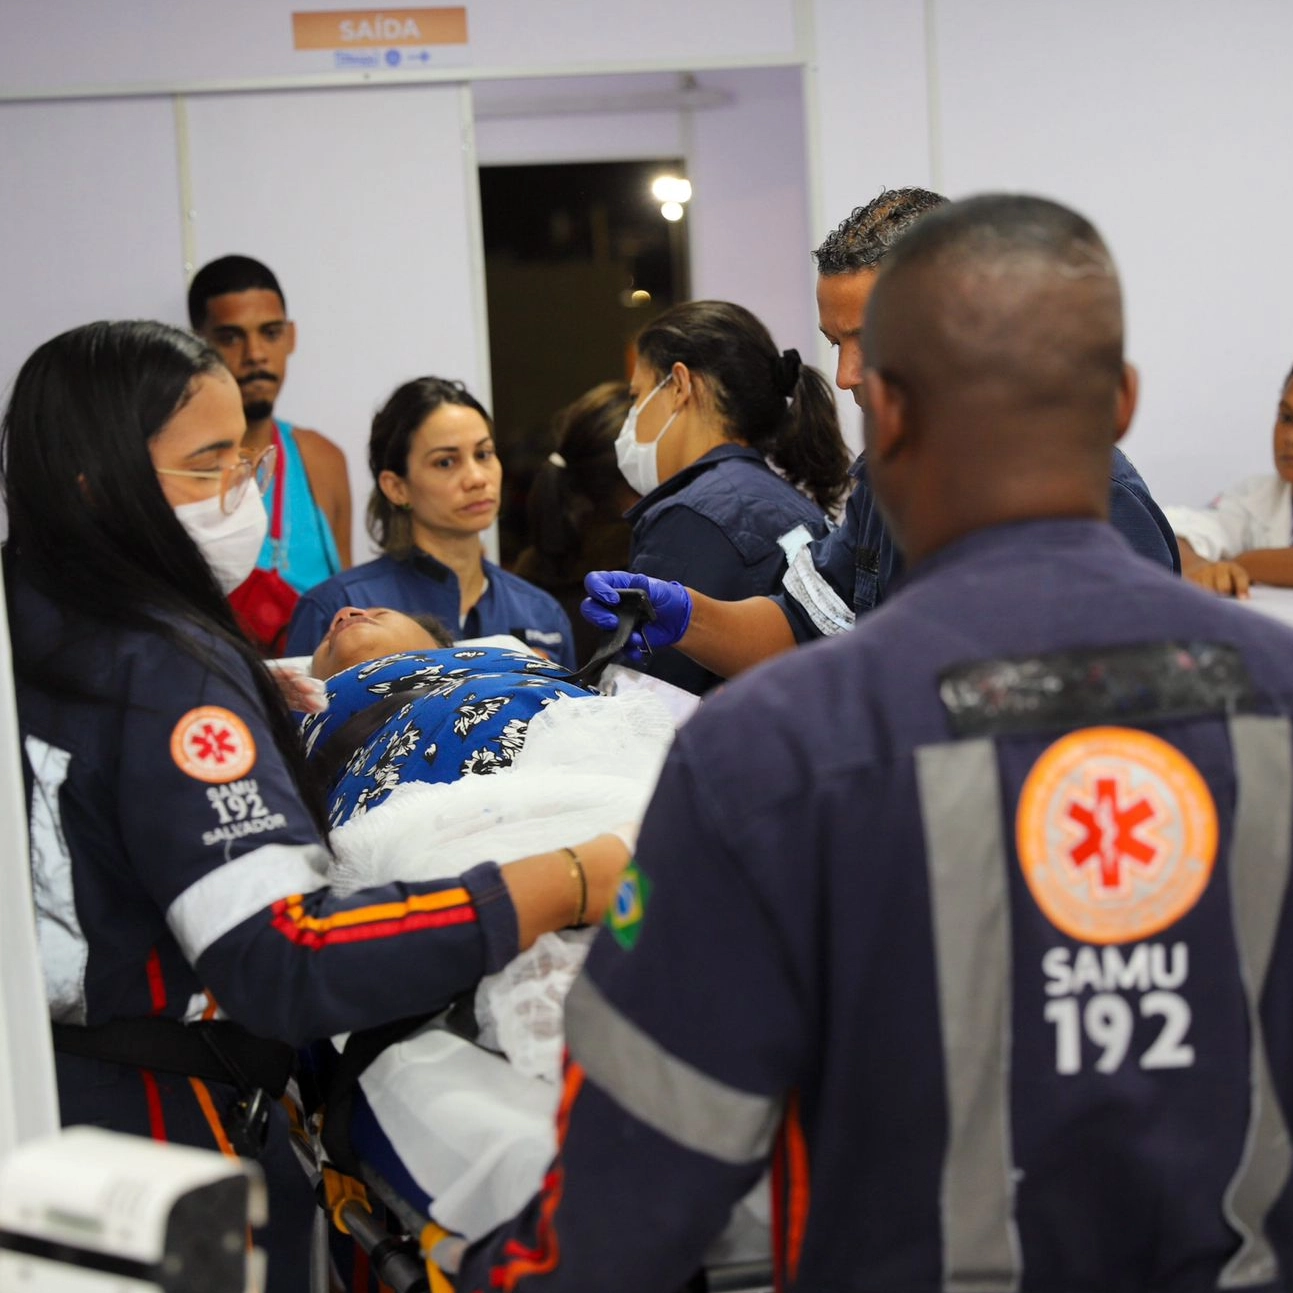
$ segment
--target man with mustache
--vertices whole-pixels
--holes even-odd
[[[275,570],[299,594],[350,566],[351,500],[344,452],[320,433],[273,418],[274,409],[296,341],[295,325],[287,316],[284,294],[274,273],[263,263],[242,255],[228,255],[206,264],[194,277],[188,295],[190,326],[220,354],[240,386],[247,425],[242,449],[253,458],[270,444],[277,444],[281,491],[271,486],[265,506],[272,511],[276,494],[280,494],[281,538],[277,545],[268,537],[257,566],[264,570]]]

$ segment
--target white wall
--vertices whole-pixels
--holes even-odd
[[[638,15],[614,6],[534,0],[508,36],[501,0],[470,0],[476,57],[495,47],[521,51],[531,72],[566,57],[596,68],[694,59],[701,81],[748,77],[732,108],[681,114],[625,114],[481,122],[481,145],[489,161],[681,154],[688,156],[699,191],[692,221],[695,290],[747,299],[784,344],[798,344],[812,323],[797,258],[853,207],[888,185],[928,184],[956,195],[1002,186],[1053,194],[1089,213],[1107,234],[1126,281],[1131,355],[1142,366],[1144,403],[1127,448],[1164,500],[1200,501],[1226,478],[1263,467],[1275,389],[1293,356],[1293,243],[1284,230],[1293,179],[1284,157],[1293,119],[1281,62],[1293,42],[1293,7],[1268,0],[1142,0],[1041,6],[1030,0],[750,0],[721,0],[647,41]],[[102,313],[175,313],[180,295],[175,142],[167,99],[0,104],[5,179],[0,185],[0,265],[12,304],[0,324],[0,381],[35,340],[69,323]],[[312,214],[295,221],[281,255],[333,268],[342,247],[345,284],[394,301],[397,315],[421,335],[399,267],[407,251],[417,260],[427,235],[403,203],[436,190],[431,158],[462,143],[455,133],[424,142],[390,96],[421,91],[377,86],[335,92],[322,114],[285,112],[296,134],[276,147],[272,120],[246,118],[246,163],[234,183],[270,181],[276,193],[257,229],[268,233],[298,191],[315,196]],[[0,18],[0,95],[89,79],[87,68],[122,81],[181,72],[206,8],[124,0],[145,22],[146,44],[104,60],[103,7],[53,0],[49,6],[8,6]],[[292,268],[287,288],[304,330],[284,409],[345,439],[361,434],[366,407],[332,355],[313,351],[327,306],[310,300],[312,274]],[[704,72],[704,65],[742,56],[784,60],[796,29],[808,71],[804,149],[783,78],[789,72]],[[189,100],[219,134],[223,105],[241,121],[238,99]],[[360,305],[361,349],[380,314]],[[743,244],[758,248],[760,265],[747,274]],[[458,245],[456,267],[472,275],[467,247]],[[464,337],[462,302],[448,344]],[[265,39],[279,49],[285,35],[269,23]]]
[[[691,219],[692,292],[697,298],[728,299],[744,305],[764,320],[779,348],[797,348],[808,363],[814,360],[818,335],[813,297],[814,271],[809,251],[816,243],[810,228],[803,100],[800,69],[771,68],[707,73],[701,82],[732,93],[730,105],[692,114],[690,165],[696,188]]]
[[[1288,50],[1293,47],[1293,8],[1260,0],[1232,0],[1224,6],[1177,0],[1089,0],[1081,6],[1032,6],[1017,0],[984,8],[944,1],[940,6],[940,65],[946,184],[955,193],[987,187],[1031,188],[1071,202],[1093,218],[1106,235],[1124,274],[1129,325],[1129,354],[1142,368],[1142,403],[1128,449],[1163,498],[1202,502],[1225,480],[1270,466],[1269,434],[1282,379],[1293,360],[1293,244],[1287,233],[1293,178],[1287,159],[1293,112],[1285,81]],[[998,53],[995,80],[984,65],[993,50]]]
[[[249,87],[248,82],[293,79],[299,83],[388,84],[439,76],[456,77],[459,66],[511,71],[513,75],[559,67],[592,73],[634,65],[642,69],[784,62],[794,56],[795,4],[785,0],[653,0],[649,10],[597,0],[457,0],[467,13],[467,46],[430,46],[427,65],[405,59],[390,71],[381,59],[374,71],[342,71],[330,50],[295,50],[292,17],[295,11],[362,10],[381,12],[382,5],[341,0],[155,0],[5,0],[0,6],[0,98],[13,94],[107,93]]]
[[[856,207],[869,201],[884,188],[933,185],[929,147],[929,103],[923,6],[908,0],[812,0],[809,56],[809,95],[815,115],[809,118],[817,162],[817,206],[814,214],[813,247]],[[847,439],[860,449],[861,417],[850,396],[839,393],[836,397]],[[819,335],[817,360],[833,377],[834,355]]]
[[[1228,480],[1269,466],[1269,434],[1280,383],[1293,358],[1293,243],[1286,230],[1293,180],[1286,158],[1293,114],[1282,68],[1293,42],[1293,8],[1265,0],[1235,0],[1223,6],[1196,0],[1086,0],[1080,5],[1039,5],[1030,0],[932,0],[924,7],[898,0],[814,0],[824,208],[829,223],[885,185],[930,184],[954,197],[1002,188],[1054,196],[1090,216],[1106,236],[1122,271],[1126,291],[1130,356],[1141,368],[1143,399],[1126,447],[1162,501],[1203,502]]]
[[[277,411],[288,420],[320,430],[344,448],[351,468],[356,560],[371,551],[361,520],[370,485],[365,458],[372,412],[399,382],[432,370],[460,377],[474,389],[488,392],[488,361],[471,232],[478,202],[462,89],[453,85],[424,84],[354,91],[331,89],[194,96],[185,101],[186,127],[167,98],[0,104],[0,148],[9,181],[0,189],[0,275],[9,305],[0,315],[0,385],[6,386],[31,349],[59,331],[96,318],[151,317],[186,326],[185,221],[192,268],[231,251],[253,255],[275,268],[298,324],[298,345]],[[191,189],[183,202],[178,157],[186,153]]]
[[[299,339],[276,411],[290,421],[322,431],[347,451],[354,507],[354,556],[358,562],[372,551],[361,522],[371,483],[365,461],[372,414],[399,382],[433,371],[462,379],[474,390],[487,391],[487,355],[477,341],[484,323],[477,318],[476,285],[469,231],[477,194],[464,143],[461,90],[448,84],[350,90],[339,89],[205,96],[188,101],[195,265],[231,252],[247,253],[272,265],[284,288]]]
[[[108,102],[0,103],[0,158],[4,158],[0,194],[0,283],[4,283],[5,307],[0,312],[0,392],[8,388],[21,362],[37,344],[70,327],[101,318],[143,317],[177,318],[181,312],[185,282],[182,265],[176,145],[171,101],[164,99],[119,99]]]

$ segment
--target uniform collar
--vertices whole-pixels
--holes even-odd
[[[1021,521],[998,525],[975,531],[945,546],[915,566],[907,569],[890,590],[890,596],[900,587],[916,583],[960,566],[998,561],[1021,552],[1050,548],[1062,556],[1078,552],[1105,554],[1112,559],[1128,555],[1130,548],[1110,523],[1093,519],[1058,518]]]
[[[400,561],[406,561],[417,571],[441,583],[458,583],[456,573],[449,567],[420,548],[413,547],[405,557],[393,559]],[[488,559],[482,558],[487,588],[493,583],[496,568]]]
[[[736,458],[747,459],[768,468],[763,455],[748,445],[727,442],[710,450],[692,463],[676,473],[638,501],[624,514],[626,521],[634,522],[647,510],[685,487],[698,477],[711,470],[724,461]]]

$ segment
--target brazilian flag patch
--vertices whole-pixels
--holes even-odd
[[[645,909],[651,890],[650,881],[633,859],[626,870],[606,917],[606,922],[612,934],[621,947],[628,951],[634,948],[638,940]]]

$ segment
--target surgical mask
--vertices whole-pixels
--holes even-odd
[[[646,443],[639,442],[636,435],[637,420],[640,412],[671,379],[671,375],[665,377],[651,392],[639,406],[630,409],[615,442],[617,464],[627,483],[639,494],[646,495],[659,486],[657,450],[659,443],[678,415],[677,409],[668,419],[654,440]]]
[[[259,492],[254,488],[248,488],[235,511],[228,515],[223,512],[219,496],[198,502],[174,506],[175,514],[201,552],[226,596],[243,582],[255,566],[268,530],[268,518]]]

